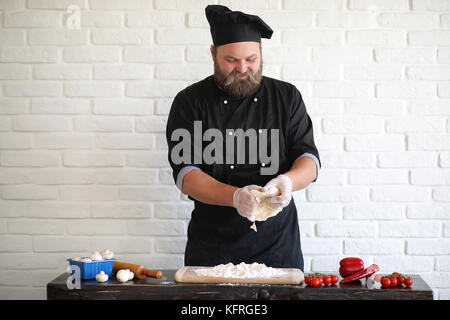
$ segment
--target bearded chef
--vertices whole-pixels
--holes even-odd
[[[212,266],[224,263],[262,263],[272,267],[304,269],[297,212],[291,193],[306,187],[316,180],[321,165],[313,134],[313,126],[300,93],[294,85],[262,75],[261,38],[271,39],[273,31],[264,21],[257,16],[231,10],[222,5],[208,5],[205,10],[213,41],[210,49],[214,66],[214,74],[180,91],[173,100],[167,124],[166,134],[169,150],[169,159],[175,183],[195,204],[189,224],[185,254],[185,265],[196,266]],[[250,191],[254,189],[264,192],[273,187],[279,188],[280,195],[268,199],[275,208],[282,208],[281,212],[265,221],[256,221],[257,233],[250,228],[258,201]],[[200,144],[194,140],[200,129],[202,133],[210,129],[215,130],[215,153],[224,152],[223,156],[215,154],[220,161],[205,161],[202,156],[213,139],[203,139]],[[240,130],[247,132],[257,132],[259,142],[239,144],[230,151],[227,135]],[[253,162],[256,143],[259,147],[256,157],[271,150],[270,161],[277,164],[272,172],[266,170],[272,163],[265,163],[259,158]],[[182,149],[181,161],[173,156],[180,150],[181,136],[185,137],[187,132],[192,140],[188,149]],[[246,161],[237,161],[239,152],[244,153]],[[278,132],[270,137],[269,132]],[[216,136],[218,132],[222,134],[222,138]]]

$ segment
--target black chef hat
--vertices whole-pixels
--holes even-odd
[[[273,31],[262,19],[255,15],[251,15],[238,11],[232,11],[227,7],[220,5],[208,5],[205,9],[206,16],[209,23],[214,46],[216,47],[222,45],[230,43],[251,41],[254,42],[261,42],[261,38],[265,38],[270,39],[272,35]]]

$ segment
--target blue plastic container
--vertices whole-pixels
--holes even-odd
[[[114,261],[117,259],[112,259],[99,261],[83,262],[79,261],[75,261],[71,259],[67,259],[70,265],[74,265],[79,267],[80,271],[81,279],[95,279],[96,275],[102,271],[110,277],[112,274]]]

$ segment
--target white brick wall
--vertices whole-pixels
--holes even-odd
[[[384,272],[420,273],[432,287],[437,300],[450,298],[450,0],[211,0],[0,0],[0,299],[23,298],[46,299],[46,283],[65,270],[66,258],[86,254],[95,249],[112,248],[122,260],[149,265],[153,268],[176,268],[181,267],[192,203],[174,186],[166,157],[165,126],[172,98],[182,88],[209,75],[213,70],[209,55],[210,35],[204,13],[206,4],[218,3],[260,15],[275,30],[273,40],[262,40],[266,75],[292,82],[301,90],[314,123],[316,139],[323,165],[318,182],[293,195],[298,206],[306,271],[337,270],[339,258],[351,255],[361,256],[367,264],[378,263]],[[80,6],[81,29],[67,29],[68,5]]]

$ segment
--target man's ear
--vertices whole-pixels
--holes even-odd
[[[214,45],[211,45],[210,47],[211,57],[212,55],[212,60],[215,61],[215,60]]]

